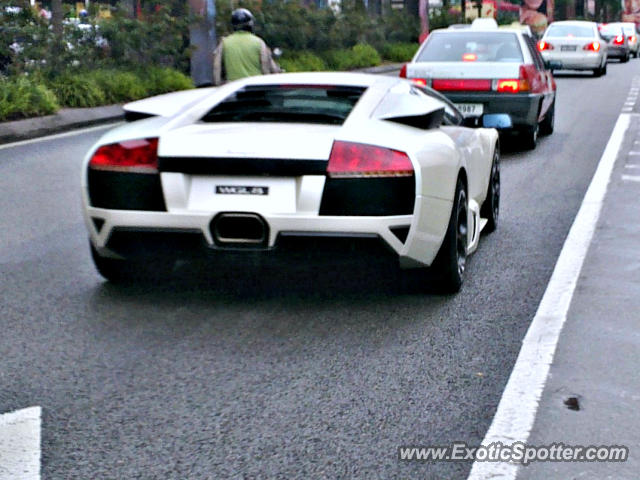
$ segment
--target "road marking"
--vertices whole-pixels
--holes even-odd
[[[623,168],[632,169],[640,169],[640,165],[636,164],[627,164],[623,166],[625,167]]]
[[[487,446],[494,442],[512,444],[517,441],[526,443],[532,428],[562,328],[566,319],[578,278],[597,223],[614,165],[630,122],[631,115],[621,114],[618,119],[561,252],[546,290],[533,320],[523,341],[522,347],[499,404],[496,413],[482,444]],[[519,465],[502,462],[474,462],[468,480],[512,480],[516,478]]]
[[[123,122],[109,123],[111,124],[85,128],[63,133],[45,136],[27,140],[4,144],[0,145],[0,150],[17,147],[34,143],[68,137],[101,130],[111,128]]]
[[[623,174],[621,178],[622,178],[623,181],[627,181],[640,182],[640,176],[636,176],[628,175]]]
[[[41,440],[41,407],[35,406],[0,415],[0,480],[40,480]]]

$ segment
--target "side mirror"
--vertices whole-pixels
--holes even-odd
[[[513,127],[512,121],[510,115],[506,114],[485,114],[482,118],[482,127],[486,128],[507,129]]]
[[[283,52],[279,47],[273,48],[272,55],[274,59],[278,59],[282,56]]]

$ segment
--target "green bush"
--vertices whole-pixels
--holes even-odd
[[[139,99],[147,96],[147,92],[140,78],[135,74],[131,72],[112,70],[97,70],[88,75],[103,92],[107,103],[119,103]]]
[[[326,53],[325,61],[330,68],[336,70],[349,70],[359,68],[363,68],[378,65],[382,62],[379,54],[372,46],[365,44],[358,44],[349,49],[331,50]]]
[[[395,62],[405,62],[410,60],[416,52],[419,46],[417,43],[390,43],[384,45],[381,52],[384,59]]]
[[[65,73],[50,80],[47,86],[54,92],[60,104],[65,107],[78,108],[93,107],[107,104],[105,94],[94,80],[89,74],[77,73]]]
[[[309,52],[299,52],[287,57],[280,59],[279,63],[282,68],[287,72],[322,71],[328,69],[327,68],[323,60],[319,57]]]
[[[56,112],[59,108],[55,95],[52,92],[42,85],[37,84],[25,77],[21,76],[13,79],[6,79],[0,78],[0,121],[10,120],[34,116],[48,115]]]
[[[168,68],[152,67],[139,72],[138,75],[145,90],[147,96],[150,96],[169,92],[194,88],[193,82],[190,78],[178,71]]]

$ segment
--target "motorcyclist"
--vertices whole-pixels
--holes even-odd
[[[271,52],[264,41],[253,33],[253,29],[255,21],[251,12],[244,8],[238,8],[232,12],[231,21],[234,33],[223,38],[214,52],[213,80],[215,85],[219,85],[226,81],[231,81],[250,76],[282,72],[280,68],[273,59]]]

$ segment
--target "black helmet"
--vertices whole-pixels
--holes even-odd
[[[254,18],[252,14],[248,9],[242,8],[238,8],[232,12],[231,17],[231,23],[234,30],[245,30],[252,31],[254,24]]]

